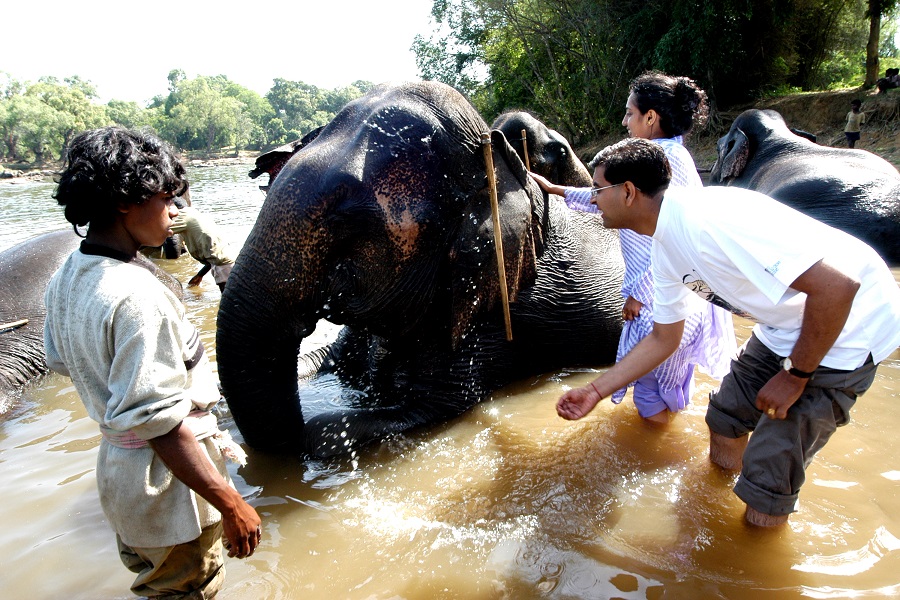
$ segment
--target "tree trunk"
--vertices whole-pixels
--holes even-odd
[[[864,88],[871,88],[875,83],[879,76],[879,54],[881,21],[882,13],[880,0],[869,0],[869,13],[870,25],[869,36],[866,48],[866,74],[864,84]]]

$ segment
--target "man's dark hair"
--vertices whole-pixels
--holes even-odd
[[[600,166],[604,166],[604,177],[611,184],[619,184],[629,180],[646,195],[653,196],[667,188],[671,180],[671,169],[667,158],[661,146],[651,141],[640,138],[629,138],[601,150],[587,165],[591,171]]]
[[[65,207],[65,217],[75,228],[89,224],[103,227],[113,223],[120,204],[140,204],[158,193],[172,193],[177,196],[187,191],[188,183],[184,166],[169,145],[149,132],[139,132],[113,126],[83,132],[73,139],[66,156],[66,163],[57,180],[57,189],[53,196],[61,206]]]

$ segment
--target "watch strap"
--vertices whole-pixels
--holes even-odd
[[[814,372],[808,372],[802,371],[792,366],[788,371],[793,376],[800,378],[808,379],[813,376]]]

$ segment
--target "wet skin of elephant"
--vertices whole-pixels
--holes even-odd
[[[6,411],[26,383],[48,371],[44,358],[43,326],[46,315],[44,292],[50,278],[73,250],[77,247],[81,239],[70,229],[36,236],[3,251],[0,255],[0,325],[27,319],[28,323],[22,326],[0,331],[0,412]]]
[[[864,150],[821,146],[790,132],[779,112],[753,109],[744,112],[734,121],[729,132],[718,141],[718,158],[711,171],[710,185],[733,185],[762,192],[829,225],[855,236],[872,246],[891,265],[900,263],[900,174],[894,166],[876,155]]]
[[[511,111],[502,114],[495,119],[491,127],[502,132],[523,162],[525,162],[524,150],[527,145],[528,159],[526,163],[532,171],[559,185],[577,187],[592,187],[592,177],[588,170],[572,149],[568,141],[558,132],[549,128],[530,113],[522,111]],[[522,134],[523,129],[525,133],[524,141]]]
[[[566,366],[610,364],[614,359],[621,327],[620,296],[623,268],[616,232],[605,230],[595,216],[568,210],[560,198],[543,194],[499,131],[492,134],[506,278],[511,301],[512,342],[506,340],[484,155],[480,138],[489,129],[477,112],[456,90],[436,82],[380,86],[346,106],[318,136],[290,159],[271,184],[264,206],[235,264],[220,304],[217,328],[217,361],[222,390],[244,440],[254,448],[335,455],[397,431],[447,421],[475,405],[501,386],[520,378]],[[340,381],[340,391],[315,415],[301,409],[297,372],[299,345],[322,318],[344,326],[335,342],[325,349],[317,372],[304,386],[325,390],[324,381]]]
[[[26,325],[0,331],[0,414],[10,407],[26,384],[48,371],[44,356],[43,327],[46,315],[44,293],[49,280],[72,252],[78,247],[82,240],[71,228],[32,237],[0,253],[0,325],[27,319]],[[179,281],[140,255],[136,262],[156,275],[158,279],[180,297],[183,292]]]

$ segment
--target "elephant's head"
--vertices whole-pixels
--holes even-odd
[[[320,319],[360,328],[381,339],[403,339],[414,344],[456,344],[481,314],[499,311],[501,299],[494,247],[490,196],[480,135],[489,130],[474,108],[449,86],[427,82],[380,86],[347,105],[314,139],[293,155],[272,184],[258,218],[234,266],[220,304],[217,333],[217,358],[223,391],[246,442],[261,449],[289,443],[304,426],[298,398],[297,355],[300,342],[311,333]],[[531,200],[542,196],[498,132],[493,133],[494,148],[508,152],[494,152],[506,276],[511,299],[534,277],[537,254],[541,251],[540,204]]]
[[[773,110],[750,109],[743,112],[735,119],[728,133],[717,141],[717,159],[711,170],[710,184],[727,184],[745,175],[748,164],[756,158],[765,159],[762,154],[773,154],[781,151],[782,146],[800,143],[810,143],[812,134],[799,135],[789,128],[780,114]]]
[[[578,187],[589,187],[593,184],[591,175],[564,137],[556,131],[551,129],[532,115],[523,111],[512,111],[504,113],[497,117],[492,125],[492,129],[502,131],[516,152],[532,171],[559,185]],[[524,150],[526,146],[528,151],[527,162]]]

